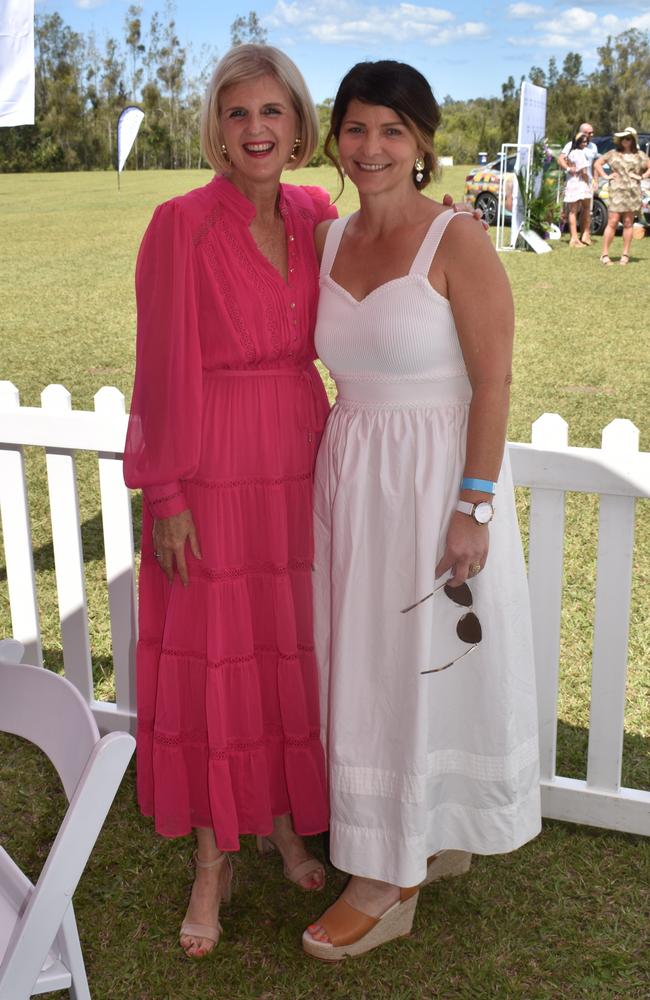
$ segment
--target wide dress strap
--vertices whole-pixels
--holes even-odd
[[[351,216],[335,219],[330,225],[327,232],[323,249],[320,268],[320,275],[321,279],[329,274],[333,265],[345,228],[351,217]]]
[[[466,215],[472,218],[470,213],[457,213],[450,209],[439,214],[432,222],[422,242],[409,271],[409,275],[419,274],[428,277],[429,271],[440,242],[448,225],[452,219]]]

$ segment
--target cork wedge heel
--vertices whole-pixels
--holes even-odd
[[[461,875],[467,873],[471,867],[472,853],[456,850],[444,850],[430,857],[427,863],[427,874],[422,884],[424,886],[428,885],[435,881]]]
[[[410,934],[417,905],[419,888],[400,889],[400,899],[389,908],[382,916],[377,918],[361,912],[342,899],[337,900],[318,921],[329,937],[329,942],[320,941],[312,937],[308,930],[303,933],[302,944],[305,953],[322,961],[335,962],[367,953],[380,945]]]

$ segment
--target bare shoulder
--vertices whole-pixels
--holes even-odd
[[[480,308],[502,301],[511,301],[510,285],[505,269],[488,233],[471,218],[463,221],[454,220],[448,225],[440,245],[439,254],[439,265],[446,281],[447,295],[454,309],[459,302],[473,303]]]
[[[449,221],[442,236],[439,252],[442,259],[455,260],[459,258],[469,261],[479,260],[484,261],[491,259],[498,263],[498,257],[489,234],[470,212],[457,212]]]
[[[334,219],[328,219],[319,223],[314,230],[314,240],[317,257],[319,261],[321,261],[327,233]]]

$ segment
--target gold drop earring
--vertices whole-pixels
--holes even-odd
[[[224,143],[221,143],[220,148],[221,153],[225,160],[229,163],[231,162],[230,159],[227,149],[227,148]]]
[[[296,161],[298,153],[302,144],[302,141],[300,137],[297,137],[294,142],[294,143],[290,157],[290,161]]]

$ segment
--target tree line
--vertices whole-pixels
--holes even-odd
[[[590,74],[584,72],[582,56],[576,52],[567,53],[560,69],[555,58],[551,56],[546,70],[533,65],[527,76],[531,83],[547,88],[547,108],[546,131],[549,142],[563,144],[574,136],[579,125],[586,121],[593,124],[596,135],[606,135],[630,125],[640,130],[650,131],[650,35],[635,28],[608,39],[598,50],[598,64]],[[442,106],[443,121],[437,146],[439,154],[453,155],[456,163],[474,162],[479,150],[486,151],[490,159],[497,155],[502,142],[516,142],[518,124],[520,87],[525,77],[517,83],[511,75],[501,88],[501,97],[479,98],[468,101],[457,101],[445,96]]]
[[[120,111],[129,104],[139,105],[146,115],[128,165],[130,169],[205,167],[199,144],[199,113],[203,94],[218,54],[207,45],[197,52],[181,42],[177,32],[173,0],[167,0],[162,12],[155,11],[145,26],[142,6],[132,3],[125,15],[121,38],[108,37],[101,46],[92,32],[86,36],[69,28],[58,13],[36,15],[35,26],[36,83],[36,125],[0,129],[0,168],[1,172],[110,169],[116,166],[116,124]],[[609,39],[598,50],[598,64],[591,73],[585,73],[580,53],[569,52],[560,68],[552,57],[546,70],[533,66],[527,76],[533,83],[547,87],[547,136],[551,142],[565,142],[583,119],[593,122],[597,134],[607,134],[629,124],[650,131],[650,35],[635,28]],[[443,122],[436,141],[438,154],[453,156],[458,163],[474,163],[480,149],[495,157],[503,141],[516,141],[520,84],[511,75],[501,88],[501,96],[458,101],[447,95],[442,102]],[[231,44],[266,41],[266,33],[254,10],[235,19],[230,28]],[[311,165],[326,162],[322,149],[332,101],[327,100],[318,105],[322,139]]]

